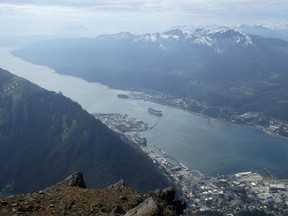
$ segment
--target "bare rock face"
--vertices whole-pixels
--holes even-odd
[[[136,207],[126,213],[124,216],[158,216],[160,212],[160,209],[156,201],[151,197],[150,197]]]
[[[159,190],[153,191],[155,192],[148,193],[148,198],[140,204],[131,210],[127,212],[124,216],[168,216],[181,215],[185,209],[186,208],[186,204],[184,200],[182,199],[178,200],[174,200],[176,192],[172,187],[168,187],[161,191]]]
[[[165,188],[160,194],[160,198],[166,200],[170,206],[173,202],[175,197],[176,191],[171,187],[167,187],[169,188]]]
[[[107,187],[109,188],[120,189],[126,186],[125,185],[125,184],[123,179],[122,179],[116,183],[109,186]]]
[[[182,215],[187,206],[187,205],[184,199],[182,198],[173,202],[173,207],[174,205],[176,215]]]
[[[116,205],[112,211],[109,216],[116,216],[120,214],[121,215],[123,215],[125,212],[121,207],[117,205],[117,207]]]
[[[172,216],[181,215],[185,207],[185,203],[184,200],[174,200],[175,190],[170,187],[163,190],[164,191],[157,190],[144,195],[140,194],[133,189],[126,187],[123,180],[120,181],[104,189],[85,189],[86,184],[85,184],[82,173],[76,172],[56,185],[34,193],[25,194],[6,197],[1,197],[0,202],[0,215],[10,216],[19,215],[35,216],[41,215],[45,216],[52,215],[84,215],[119,216]]]
[[[69,176],[61,182],[59,183],[61,184],[65,184],[71,187],[75,187],[86,188],[86,185],[84,181],[83,174],[79,172],[76,172]]]

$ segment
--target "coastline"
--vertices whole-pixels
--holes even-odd
[[[288,137],[282,136],[278,134],[268,130],[263,126],[259,125],[252,125],[248,124],[236,123],[230,121],[226,121],[222,119],[216,119],[208,116],[202,115],[201,116],[203,117],[207,119],[208,119],[208,123],[212,125],[213,126],[217,127],[221,127],[225,124],[235,127],[246,127],[254,129],[264,133],[269,136],[271,136],[286,140],[288,141]],[[195,114],[197,113],[192,113]]]
[[[271,136],[288,141],[288,136],[284,136],[270,130],[269,130],[264,126],[256,124],[243,123],[239,122],[235,122],[231,119],[227,120],[223,118],[216,118],[200,112],[196,112],[182,107],[178,104],[174,104],[168,101],[162,100],[164,99],[158,100],[157,99],[158,96],[156,92],[155,95],[148,90],[148,92],[144,90],[139,90],[139,91],[129,89],[131,90],[124,90],[126,91],[130,91],[130,98],[138,100],[142,100],[151,102],[155,103],[169,107],[175,108],[194,115],[202,117],[206,119],[207,119],[208,123],[216,127],[221,127],[225,124],[228,124],[237,127],[247,127],[255,129],[264,133],[269,136]],[[165,94],[161,93],[160,92],[161,96]],[[134,95],[136,94],[137,96]]]
[[[288,140],[288,129],[287,132],[287,137],[280,134],[267,129],[266,127],[262,125],[245,123],[239,122],[235,122],[231,119],[228,120],[224,117],[216,118],[203,113],[203,110],[201,110],[199,112],[191,110],[191,107],[185,108],[185,105],[181,104],[177,104],[177,100],[186,100],[184,99],[178,98],[158,92],[154,92],[153,90],[144,89],[122,88],[115,88],[112,86],[107,86],[108,84],[88,80],[78,76],[68,75],[69,76],[79,78],[88,82],[99,83],[111,89],[117,90],[125,92],[125,96],[127,96],[132,99],[148,101],[166,106],[175,108],[207,119],[210,124],[216,127],[220,127],[224,124],[230,124],[236,126],[244,127],[248,127],[256,129],[270,136],[276,137],[284,140]],[[7,50],[11,55],[24,61],[26,61],[25,58],[15,56],[12,52],[16,48],[7,47],[3,49]],[[196,108],[204,109],[204,110],[210,108],[201,104],[197,101],[193,99],[191,99],[193,103],[196,103]],[[54,71],[58,74],[67,76],[67,74],[61,72],[50,67],[46,65],[44,66]],[[38,64],[28,61],[33,64],[38,65]],[[40,65],[43,66],[45,65]],[[193,107],[194,109],[194,104]],[[287,126],[288,128],[288,123]]]
[[[149,91],[145,92],[144,88],[140,93],[140,91],[136,92],[136,90],[128,89],[119,89],[115,88],[114,90],[116,90],[113,94],[113,101],[115,96],[116,100],[117,100],[117,94],[121,93],[130,95],[131,92],[131,94],[135,93],[135,97],[131,97],[132,100],[136,99],[145,101],[149,101],[154,103],[163,105],[167,107],[171,107],[176,110],[180,110],[187,113],[190,113],[196,116],[200,116],[204,118],[204,121],[207,121],[216,127],[222,127],[224,123],[225,124],[228,124],[234,127],[250,127],[254,129],[256,129],[270,136],[276,137],[283,140],[284,137],[277,135],[279,134],[274,134],[269,131],[264,130],[265,128],[258,126],[249,125],[249,124],[238,123],[231,122],[231,120],[228,121],[226,117],[226,119],[221,118],[217,118],[217,119],[207,115],[201,111],[197,113],[195,109],[189,110],[189,107],[184,108],[184,107],[179,106],[183,104],[174,104],[170,103],[173,102],[177,101],[177,98],[170,96],[166,96],[163,94],[155,92]],[[55,70],[52,70],[60,75],[63,75],[57,71],[57,73]],[[273,143],[271,143],[271,146],[273,146]],[[68,75],[63,74],[66,76]],[[202,169],[199,170],[203,171]],[[110,89],[113,90],[113,88]],[[201,104],[198,105],[201,106]],[[284,140],[287,141],[287,139]],[[203,107],[206,108],[208,107]],[[164,115],[165,117],[165,112]]]
[[[110,87],[103,83],[88,80],[77,76],[69,75],[68,76],[79,78],[89,82],[99,83],[108,87],[109,88],[125,92],[125,96],[127,96],[132,99],[148,101],[166,106],[175,108],[204,118],[207,119],[210,124],[216,127],[220,127],[224,124],[230,124],[236,126],[244,127],[248,127],[256,129],[270,136],[273,136],[281,139],[288,140],[288,136],[284,136],[271,131],[272,130],[267,130],[264,126],[260,125],[245,123],[240,122],[236,123],[230,120],[230,121],[223,118],[215,118],[203,113],[190,110],[180,105],[172,102],[175,98],[173,96],[165,95],[164,93],[154,92],[151,90],[144,89],[140,89],[122,88],[124,89]],[[10,54],[17,58],[27,61],[25,59],[14,55],[12,52],[15,49],[11,48],[6,48]],[[58,74],[67,76],[67,74],[63,73],[45,65],[45,67],[49,68],[54,71]],[[29,63],[36,64],[31,62]],[[197,104],[201,106],[201,104]]]
[[[280,139],[282,139],[288,141],[288,137],[282,136],[278,134],[272,132],[266,129],[265,128],[265,127],[259,125],[255,125],[243,124],[244,125],[240,124],[236,124],[237,126],[241,126],[248,127],[258,130],[270,136],[276,137]]]

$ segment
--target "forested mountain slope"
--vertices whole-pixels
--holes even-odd
[[[86,182],[89,187],[103,187],[123,178],[127,184],[141,191],[145,191],[156,188],[161,188],[167,185],[167,181],[150,159],[137,146],[122,140],[119,134],[113,132],[98,120],[82,109],[80,105],[59,93],[47,91],[27,81],[1,69],[0,74],[0,168],[0,193],[18,193],[34,191],[56,183],[72,172],[81,171],[86,173]]]

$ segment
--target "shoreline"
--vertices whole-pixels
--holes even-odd
[[[240,125],[242,124],[236,124],[236,125],[248,127],[255,129],[264,133],[267,135],[275,137],[281,139],[288,141],[288,137],[282,136],[267,130],[262,126],[258,125],[252,125],[246,124]]]
[[[44,66],[54,71],[58,74],[68,76],[75,77],[84,80],[88,82],[97,83],[106,86],[111,89],[125,92],[125,95],[129,95],[131,99],[148,101],[154,103],[178,109],[191,114],[202,117],[208,120],[209,124],[210,124],[216,127],[220,127],[225,124],[229,124],[238,127],[249,127],[260,131],[266,134],[266,135],[276,137],[288,141],[288,136],[283,136],[271,131],[266,129],[264,126],[255,124],[243,123],[238,123],[231,121],[220,118],[216,118],[202,113],[189,110],[184,108],[179,105],[171,103],[167,100],[160,101],[155,97],[159,96],[164,96],[168,98],[174,96],[167,95],[164,93],[157,92],[153,92],[153,90],[146,89],[120,88],[115,87],[111,86],[111,87],[104,83],[88,80],[78,76],[69,75],[56,70],[46,65],[41,65],[39,66]],[[8,47],[4,47],[5,50],[8,50],[9,53],[15,57],[33,64],[38,65],[38,64],[28,61],[21,57],[15,56],[12,52],[15,48]]]
[[[288,137],[282,136],[278,134],[272,132],[268,130],[264,127],[260,125],[254,125],[246,124],[236,123],[220,119],[218,119],[207,116],[206,117],[205,115],[201,117],[208,119],[208,123],[212,125],[213,126],[217,127],[221,127],[225,124],[235,127],[245,127],[249,128],[254,129],[261,132],[266,134],[266,135],[275,137],[280,139],[287,140],[288,142]],[[194,114],[193,112],[192,114]]]
[[[269,136],[278,138],[279,139],[287,141],[288,139],[284,136],[279,135],[275,133],[265,130],[265,128],[258,125],[255,125],[239,123],[232,122],[231,120],[227,120],[222,118],[214,118],[210,116],[204,114],[200,112],[190,111],[188,106],[186,110],[185,107],[181,107],[182,104],[174,104],[172,103],[174,98],[167,96],[163,94],[159,94],[151,92],[148,92],[143,89],[139,89],[138,91],[135,89],[129,89],[111,88],[112,89],[117,90],[120,92],[125,92],[125,94],[135,93],[135,97],[131,97],[131,99],[148,101],[153,103],[160,104],[165,106],[174,108],[181,111],[205,118],[212,125],[216,127],[222,127],[224,123],[235,127],[249,127],[262,132]],[[67,74],[63,74],[53,69],[52,69],[55,73],[66,76],[68,75]],[[74,77],[76,76],[74,76],[69,75],[68,76]],[[95,83],[100,83],[98,82],[92,82]],[[85,79],[79,78],[83,80]],[[109,88],[111,87],[105,86]],[[149,96],[151,97],[146,97]],[[271,145],[273,144],[272,142]]]
[[[206,119],[207,119],[208,123],[212,125],[212,126],[219,127],[223,126],[224,124],[228,124],[237,127],[248,127],[262,132],[269,136],[271,136],[288,141],[288,137],[286,136],[280,135],[276,133],[266,129],[264,126],[255,124],[243,123],[238,123],[227,120],[221,118],[217,118],[206,115],[202,113],[189,110],[179,106],[180,105],[174,104],[174,105],[170,103],[166,102],[157,101],[157,99],[154,99],[155,95],[145,92],[145,90],[141,91],[133,90],[128,90],[124,89],[124,91],[129,91],[132,95],[136,93],[137,94],[138,93],[139,95],[142,94],[142,97],[140,96],[136,97],[131,96],[130,98],[137,100],[142,100],[147,101],[172,108],[178,109],[191,114],[202,117]],[[148,97],[143,96],[144,93]],[[116,89],[119,90],[123,91],[123,89]]]

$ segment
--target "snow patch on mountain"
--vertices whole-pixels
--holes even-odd
[[[133,42],[151,43],[163,49],[173,46],[173,44],[186,43],[194,45],[207,46],[211,48],[220,53],[227,48],[232,47],[238,46],[240,48],[246,47],[253,46],[253,40],[249,35],[244,33],[239,30],[232,28],[227,27],[211,26],[212,27],[198,28],[189,28],[185,27],[185,29],[171,29],[165,32],[161,33],[152,33],[140,35],[134,35],[130,33],[124,32],[117,34],[110,35],[106,35],[109,39],[118,40],[130,40]]]
[[[104,39],[119,40],[130,40],[134,38],[136,36],[134,35],[129,32],[119,32],[121,33],[111,34],[106,34],[100,35],[96,38],[99,39]]]
[[[209,46],[213,48],[218,52],[222,52],[224,47],[225,48],[231,46],[246,47],[253,46],[253,39],[249,35],[242,32],[236,29],[234,29],[227,27],[220,27],[216,28],[200,28],[195,30],[190,36],[194,44],[205,45]]]
[[[159,41],[159,33],[151,33],[147,34],[136,36],[135,37],[133,40],[135,41],[133,42],[137,42],[141,41],[141,42],[143,41],[155,43]]]
[[[253,46],[253,39],[249,35],[244,33],[239,30],[227,27],[219,27],[211,26],[213,27],[199,28],[192,28],[189,30],[186,28],[185,30],[175,29],[170,30],[161,34],[154,34],[153,41],[154,43],[159,42],[163,48],[163,44],[167,44],[168,40],[170,42],[174,41],[175,42],[189,42],[195,45],[208,46],[212,48],[218,52],[222,52],[224,48],[231,46],[246,47]]]

